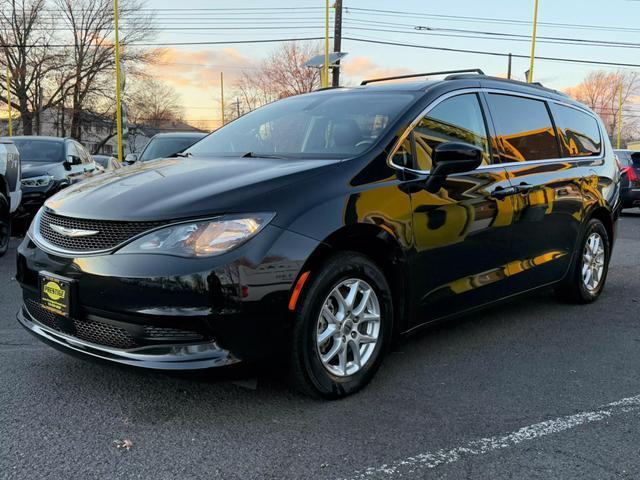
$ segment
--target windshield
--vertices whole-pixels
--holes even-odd
[[[415,99],[415,93],[403,93],[331,91],[315,94],[292,97],[272,103],[245,115],[218,130],[187,151],[195,155],[243,156],[249,153],[257,157],[261,155],[303,158],[345,158],[364,152],[385,132],[392,123]]]
[[[12,139],[18,150],[22,162],[40,162],[45,163],[60,162],[64,162],[64,143],[56,141],[50,140],[20,139]]]
[[[173,136],[171,137],[164,137],[152,138],[141,155],[140,160],[145,161],[161,158],[165,158],[174,155],[192,145],[200,139],[192,136],[184,137],[179,137]]]

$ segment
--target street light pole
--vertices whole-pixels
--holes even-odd
[[[622,117],[623,95],[623,87],[622,78],[620,78],[619,95],[618,121],[617,138],[617,149],[621,149],[622,122]]]
[[[535,51],[536,37],[537,29],[538,7],[539,0],[534,0],[534,8],[533,27],[531,49],[531,53],[529,74],[527,79],[528,83],[532,83],[533,79],[534,65]]]
[[[224,126],[225,122],[225,115],[224,94],[224,81],[223,72],[220,73],[220,77],[221,109],[221,126]]]
[[[119,40],[119,15],[118,0],[114,0],[114,16],[115,38],[115,52],[116,74],[116,118],[117,140],[118,160],[123,163],[123,150],[122,119],[121,90],[121,72],[120,63]]]

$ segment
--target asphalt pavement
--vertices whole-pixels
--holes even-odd
[[[634,210],[622,217],[605,293],[595,304],[580,307],[559,303],[550,292],[537,293],[428,330],[395,348],[369,386],[359,394],[337,402],[318,401],[293,393],[274,371],[256,376],[185,378],[90,363],[64,355],[40,343],[17,324],[14,316],[20,304],[20,291],[15,279],[14,250],[0,260],[0,478],[15,479],[200,479],[406,479],[589,479],[640,478],[640,211]],[[117,448],[126,439],[132,448]]]

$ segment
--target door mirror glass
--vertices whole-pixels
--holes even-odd
[[[461,142],[447,142],[439,145],[434,149],[433,156],[433,168],[426,184],[426,189],[431,192],[435,192],[440,190],[447,176],[452,174],[469,172],[474,170],[481,165],[483,158],[483,149],[474,145]]]
[[[135,163],[138,159],[138,155],[134,153],[130,153],[126,155],[124,162],[126,164],[130,164],[128,165]]]
[[[67,163],[70,165],[78,165],[82,164],[82,158],[76,155],[68,155],[67,158]]]
[[[631,158],[632,162],[635,167],[640,167],[640,151],[639,151],[631,154]]]

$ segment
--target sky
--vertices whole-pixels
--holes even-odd
[[[534,0],[449,0],[440,2],[420,0],[344,0],[344,36],[349,37],[428,46],[515,54],[528,58],[513,58],[513,78],[524,79],[524,72],[529,68],[530,40]],[[322,37],[324,33],[324,0],[237,0],[233,2],[217,0],[147,0],[146,8],[156,11],[156,20],[159,32],[153,41],[157,43],[200,42],[228,42],[242,40],[312,37]],[[640,64],[640,22],[640,0],[539,0],[537,56],[621,63]],[[278,43],[165,46],[159,64],[150,71],[176,88],[185,106],[185,119],[214,126],[220,119],[220,71],[224,72],[226,92],[231,92],[233,83],[242,72],[249,72],[279,45]],[[342,69],[348,82],[354,84],[362,79],[381,75],[470,68],[480,68],[489,75],[506,75],[507,58],[500,56],[442,51],[368,43],[345,39],[341,50],[348,53]],[[535,61],[534,80],[552,88],[561,89],[576,85],[591,71],[601,69],[615,70],[620,67],[576,64],[539,59]],[[565,38],[637,43],[633,48],[550,43],[541,37]],[[477,32],[491,32],[493,38],[478,38]],[[290,10],[257,10],[272,7]],[[522,35],[504,39],[504,34]]]

